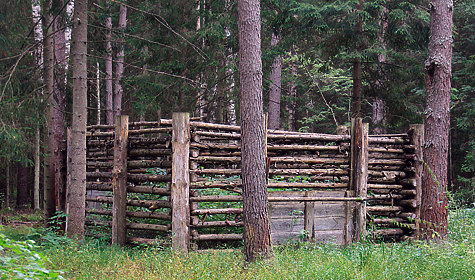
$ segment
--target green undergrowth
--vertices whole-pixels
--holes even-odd
[[[180,256],[167,248],[150,246],[120,248],[92,239],[81,245],[62,239],[53,242],[32,233],[24,232],[24,236],[37,238],[41,253],[51,261],[45,267],[63,271],[65,279],[473,279],[475,274],[475,209],[452,211],[449,220],[449,241],[439,244],[429,244],[425,242],[399,243],[378,243],[354,244],[348,247],[330,245],[293,242],[286,246],[274,247],[274,259],[261,261],[245,266],[240,248],[232,250],[217,250],[202,252],[190,252],[188,256]]]

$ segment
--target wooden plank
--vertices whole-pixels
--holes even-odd
[[[172,178],[171,191],[172,213],[172,246],[174,250],[185,253],[188,253],[190,234],[189,229],[190,219],[189,196],[190,181],[189,172],[189,159],[190,137],[190,132],[189,113],[173,113],[172,124],[172,146],[173,150],[172,161]]]
[[[423,160],[423,152],[422,147],[424,140],[424,125],[422,124],[410,125],[410,136],[411,142],[415,147],[414,151],[415,153],[414,164],[415,172],[414,177],[412,181],[415,188],[415,193],[416,206],[414,211],[417,218],[420,218],[420,214],[421,210],[420,208],[422,197],[422,188]],[[416,237],[421,235],[419,232],[420,225],[418,224],[420,223],[419,219],[416,219],[416,230],[414,234]]]
[[[112,218],[112,244],[117,244],[123,247],[126,243],[126,221],[127,187],[127,159],[128,137],[128,116],[116,116],[116,125],[114,145],[114,155],[113,178],[113,195]]]

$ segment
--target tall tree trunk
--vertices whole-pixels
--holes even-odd
[[[57,201],[58,211],[65,211],[65,199],[66,201],[65,183],[63,177],[63,163],[65,160],[63,151],[64,147],[63,141],[65,140],[65,116],[66,104],[65,100],[66,92],[67,73],[69,56],[68,55],[66,41],[66,24],[67,18],[61,14],[56,17],[54,24],[55,28],[55,65],[57,65],[56,69],[54,93],[54,125],[55,143],[54,152],[55,174],[55,186],[57,190]],[[56,0],[59,7],[60,6],[64,5],[64,1],[58,1]]]
[[[244,250],[246,261],[253,261],[261,257],[270,257],[272,249],[271,243],[267,193],[265,144],[266,138],[263,109],[262,88],[262,73],[260,25],[260,0],[238,0],[238,16],[240,71],[241,118],[242,164],[243,196],[244,231]]]
[[[282,78],[281,71],[282,73],[282,59],[280,55],[275,57],[271,67],[270,80],[269,102],[268,109],[268,125],[269,129],[278,129],[280,126],[281,94]],[[271,47],[275,49],[280,41],[280,34],[273,33],[271,40]]]
[[[373,105],[373,109],[372,120],[374,127],[374,134],[385,134],[386,132],[387,117],[386,114],[386,103],[383,98],[380,97],[385,87],[386,76],[385,67],[387,60],[386,52],[387,44],[385,39],[385,35],[388,27],[389,21],[388,16],[389,10],[383,5],[380,14],[380,19],[379,21],[380,31],[378,35],[378,39],[381,45],[381,52],[378,56],[379,67],[378,74],[378,79],[375,84],[376,84],[377,96],[374,101]]]
[[[11,191],[10,178],[10,160],[7,160],[6,165],[6,181],[5,200],[5,207],[7,210],[10,206],[10,201],[11,197],[10,195]]]
[[[86,135],[87,113],[87,14],[87,0],[75,0],[73,23],[73,47],[72,51],[73,55],[73,104],[71,144],[70,172],[69,201],[68,232],[68,237],[82,240],[84,237],[85,213],[86,175]]]
[[[54,157],[55,153],[54,116],[54,49],[53,16],[51,10],[52,4],[52,0],[47,0],[44,4],[44,25],[46,29],[46,35],[44,41],[44,77],[46,92],[45,98],[46,106],[46,143],[46,153],[44,167],[44,197],[45,219],[45,226],[51,226],[51,218],[54,214],[56,210],[55,185],[55,168],[54,170],[55,161]]]
[[[97,112],[96,117],[96,124],[100,125],[101,123],[101,105],[100,82],[100,65],[98,61],[96,64],[96,106]]]
[[[452,47],[453,39],[452,35],[453,15],[453,0],[431,0],[430,5],[430,30],[429,55],[425,64],[427,93],[426,100],[424,138],[424,148],[423,152],[424,166],[422,185],[421,220],[421,227],[422,237],[426,239],[447,239],[447,206],[448,202],[446,189],[447,185],[447,175],[450,117],[451,77]]]
[[[29,191],[28,184],[28,168],[23,165],[24,164],[18,163],[17,165],[18,169],[17,176],[17,199],[16,204],[18,208],[24,208],[28,207],[28,195]]]
[[[32,0],[32,14],[34,30],[34,34],[35,50],[34,54],[35,60],[35,67],[39,74],[39,79],[42,84],[43,80],[43,76],[39,70],[43,65],[43,34],[41,14],[41,6],[39,0]],[[38,125],[36,129],[35,150],[34,160],[35,164],[34,191],[34,195],[33,202],[35,211],[40,209],[40,168],[41,164],[40,157],[40,146],[41,142],[40,139],[41,135],[40,126]],[[44,95],[43,91],[41,88],[39,95],[42,96]],[[38,117],[39,119],[39,112]]]
[[[289,91],[288,101],[286,105],[286,108],[289,115],[288,120],[288,131],[296,131],[296,107],[297,89],[296,84],[297,74],[297,67],[296,62],[294,58],[295,55],[293,46],[290,51],[290,65],[291,79],[288,83],[288,93]]]
[[[353,64],[353,82],[352,105],[352,117],[354,118],[361,117],[362,88],[362,62],[361,57],[363,50],[363,22],[361,16],[363,9],[363,0],[359,0],[356,8],[359,14],[358,21],[356,25],[357,41],[357,46],[356,50],[357,52],[357,56]]]
[[[121,3],[120,7],[119,18],[119,33],[120,31],[119,38],[116,67],[115,80],[114,105],[114,110],[115,116],[121,115],[122,107],[123,88],[121,82],[123,76],[124,68],[124,55],[125,57],[124,48],[125,43],[124,36],[123,32],[125,32],[127,21],[127,7]]]
[[[113,101],[113,70],[112,47],[112,42],[111,44],[112,36],[112,19],[110,15],[110,1],[107,1],[108,5],[107,7],[109,15],[106,20],[106,33],[105,37],[106,43],[106,50],[105,73],[105,101],[106,123],[108,125],[112,125],[114,122]]]

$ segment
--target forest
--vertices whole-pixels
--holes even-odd
[[[64,168],[66,129],[72,127],[73,136],[86,128],[80,125],[113,125],[117,115],[128,115],[131,121],[154,121],[171,118],[173,112],[189,112],[193,118],[209,123],[239,125],[246,110],[241,107],[239,56],[238,1],[184,1],[134,1],[100,0],[87,2],[66,0],[0,1],[0,158],[0,199],[2,207],[44,209],[47,222],[57,210],[64,211],[65,179],[59,175]],[[411,124],[424,124],[424,115],[430,114],[426,106],[428,64],[431,28],[431,2],[418,0],[402,1],[332,1],[261,0],[260,4],[261,52],[263,107],[268,116],[268,128],[302,132],[335,133],[339,125],[351,125],[351,117],[359,117],[370,124],[370,134],[406,133]],[[453,3],[453,47],[450,84],[450,110],[447,186],[450,207],[474,207],[475,145],[473,139],[475,107],[475,1],[463,0]],[[78,3],[87,19],[74,18],[73,11]],[[84,67],[85,76],[76,75],[77,67]],[[82,97],[76,94],[81,87],[86,94]],[[71,171],[74,178],[76,170],[73,163]],[[78,40],[72,45],[71,38]]]

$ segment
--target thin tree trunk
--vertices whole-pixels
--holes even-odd
[[[39,79],[42,84],[43,81],[43,75],[39,70],[43,65],[43,43],[42,45],[43,37],[43,33],[41,15],[41,6],[39,0],[32,0],[32,13],[34,30],[35,52],[34,56],[35,58],[35,67],[38,71],[39,75]],[[40,209],[40,167],[41,163],[40,158],[40,139],[41,135],[40,126],[38,125],[36,129],[35,150],[35,166],[34,189],[34,209],[36,210]],[[43,91],[41,88],[39,95],[42,96],[44,95]],[[39,119],[39,112],[38,117]]]
[[[72,51],[73,55],[73,107],[71,145],[70,171],[69,202],[68,231],[68,237],[82,240],[84,237],[85,213],[86,175],[86,135],[87,113],[87,14],[87,0],[76,0],[75,4],[73,22],[73,47]]]
[[[115,116],[121,115],[122,107],[123,88],[121,82],[123,76],[124,66],[124,55],[125,57],[124,48],[125,43],[123,34],[119,34],[119,40],[118,47],[116,68],[115,79],[114,106],[114,110]],[[127,7],[121,3],[120,7],[119,18],[119,32],[125,32],[127,21]]]
[[[108,5],[107,7],[109,15],[106,20],[106,29],[107,29],[105,37],[106,43],[106,50],[105,73],[105,100],[106,122],[107,125],[111,125],[114,123],[113,100],[113,81],[112,74],[113,76],[112,49],[112,42],[111,44],[112,36],[112,19],[110,15],[110,1],[107,1]]]
[[[270,257],[272,249],[271,244],[266,180],[265,133],[262,92],[262,74],[260,24],[260,4],[258,0],[238,0],[238,17],[240,68],[241,119],[242,163],[243,203],[244,223],[244,250],[246,261],[250,262],[262,257]]]
[[[282,76],[281,74],[282,70],[282,59],[280,55],[275,57],[271,67],[270,80],[269,102],[268,109],[268,129],[279,129],[280,125],[281,96]],[[280,41],[280,35],[273,32],[271,42],[271,47],[275,49]]]
[[[97,67],[96,74],[96,98],[97,104],[96,102],[97,114],[96,116],[97,122],[96,122],[99,126],[101,123],[101,105],[100,84],[100,65],[98,61],[97,64],[96,69]]]
[[[447,185],[447,175],[450,117],[451,77],[452,47],[453,39],[452,35],[453,15],[453,1],[432,0],[430,4],[430,29],[429,56],[425,64],[426,76],[427,102],[425,111],[424,142],[423,156],[424,162],[424,167],[422,185],[421,218],[421,231],[423,239],[447,239],[447,206],[448,202],[446,189]]]
[[[45,98],[46,106],[46,142],[46,153],[44,167],[44,195],[45,225],[47,226],[51,226],[51,218],[54,214],[56,210],[55,185],[55,161],[54,157],[55,153],[54,114],[54,49],[53,16],[50,10],[52,6],[52,0],[46,0],[44,8],[44,25],[46,29],[46,35],[44,41],[44,77],[46,92]]]
[[[7,210],[10,206],[10,198],[11,200],[10,194],[11,190],[10,179],[10,160],[7,160],[6,167],[6,182],[5,199],[5,208],[7,208]]]

